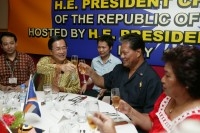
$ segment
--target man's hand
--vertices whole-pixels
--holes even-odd
[[[98,97],[102,97],[106,91],[106,89],[100,89],[100,91],[98,95]]]
[[[63,64],[59,65],[60,69],[62,72],[66,72],[71,71],[71,72],[76,70],[76,66],[70,63],[66,63],[68,64]]]
[[[15,88],[11,86],[5,86],[1,85],[1,90],[4,91],[14,90]]]
[[[95,112],[95,117],[92,117],[92,121],[97,125],[101,133],[116,133],[115,127],[114,126],[114,122],[110,117],[105,115],[105,114],[98,112],[96,114]]]
[[[83,84],[81,88],[80,93],[81,94],[85,93],[85,92],[87,88],[87,83],[86,83],[84,84]]]

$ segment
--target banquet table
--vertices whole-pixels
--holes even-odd
[[[34,127],[39,128],[45,130],[42,132],[46,133],[50,133],[49,129],[52,128],[59,129],[53,132],[57,133],[68,133],[66,132],[73,133],[91,133],[89,126],[87,123],[87,121],[82,123],[78,122],[77,121],[77,116],[78,115],[74,116],[74,120],[75,126],[71,127],[68,126],[71,119],[69,120],[68,116],[70,112],[66,112],[65,107],[70,106],[76,108],[77,105],[81,103],[85,103],[88,101],[93,100],[97,100],[96,98],[88,96],[76,94],[68,93],[61,93],[60,91],[58,99],[62,99],[45,103],[44,100],[44,92],[42,91],[38,91],[36,92],[37,96],[37,100],[39,104],[41,115],[41,117],[39,117],[35,114],[31,113],[27,113],[25,116],[25,124],[31,125]],[[135,127],[130,121],[127,116],[119,112],[118,113],[120,118],[120,122],[115,126],[117,133],[137,133],[137,131]],[[109,114],[116,114],[116,111],[113,106],[105,102],[98,100],[100,112],[104,112],[115,120],[114,117],[116,117]],[[80,99],[75,101],[71,99]],[[96,131],[96,133],[99,133],[99,131]],[[70,132],[69,130],[70,127]]]

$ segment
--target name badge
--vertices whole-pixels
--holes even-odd
[[[17,84],[17,78],[9,78],[9,83],[12,84]]]

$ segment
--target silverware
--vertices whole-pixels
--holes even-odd
[[[105,112],[101,112],[103,113],[110,116],[119,116],[119,114],[115,113]]]
[[[65,99],[68,95],[68,94],[64,95],[59,97],[59,102]]]
[[[73,102],[71,105],[77,105],[75,104],[82,102],[85,98],[86,100],[87,96],[77,96],[79,97],[74,100],[70,100]]]
[[[70,101],[75,101],[81,97],[79,96],[77,96],[75,97],[67,100]]]
[[[59,98],[59,102],[62,101],[63,96],[60,96]]]
[[[67,94],[61,98],[63,99],[61,100],[64,100],[67,96],[69,94]]]

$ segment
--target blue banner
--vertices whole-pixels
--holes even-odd
[[[47,43],[49,37],[53,35],[61,35],[66,38],[69,47],[68,50],[68,57],[76,53],[81,58],[91,59],[98,55],[97,48],[97,43],[96,39],[103,34],[111,34],[115,39],[115,43],[112,52],[115,55],[119,57],[120,44],[118,40],[120,36],[129,33],[138,32],[136,33],[141,34],[146,44],[146,60],[152,65],[163,65],[161,58],[164,51],[169,48],[175,47],[178,45],[195,45],[199,47],[200,41],[200,0],[55,0],[42,2],[27,0],[29,1],[15,1],[10,0],[9,30],[14,31],[19,37],[20,45],[18,46],[19,50],[29,53],[42,54],[48,54]],[[19,25],[13,25],[13,21]]]

